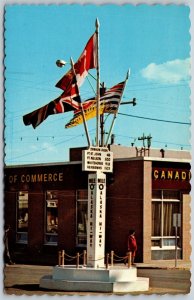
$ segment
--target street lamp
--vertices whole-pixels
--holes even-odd
[[[61,68],[65,66],[65,65],[68,63],[63,60],[57,60],[56,63],[57,66]]]

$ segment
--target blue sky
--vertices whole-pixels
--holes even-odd
[[[136,6],[130,5],[104,5],[100,6],[92,5],[11,5],[5,7],[5,67],[5,85],[6,89],[5,96],[5,164],[21,164],[68,161],[69,157],[69,148],[87,145],[83,124],[70,129],[65,129],[65,125],[72,117],[73,112],[51,116],[34,130],[31,126],[25,126],[22,119],[24,115],[46,104],[61,94],[61,90],[54,86],[69,68],[57,68],[55,63],[58,58],[69,61],[71,55],[76,62],[89,38],[95,32],[95,20],[97,16],[100,23],[100,79],[108,88],[124,80],[128,69],[131,73],[123,97],[123,101],[137,98],[137,106],[127,105],[121,106],[119,112],[129,116],[118,115],[113,132],[115,136],[115,142],[127,146],[134,142],[136,146],[141,147],[143,143],[137,139],[143,134],[152,136],[152,147],[156,148],[179,149],[190,150],[190,107],[189,70],[190,62],[189,7],[182,5],[155,6],[143,5]],[[80,90],[82,101],[94,95],[87,79]],[[91,140],[95,141],[95,119],[91,119],[88,123]],[[107,132],[112,116],[108,116],[106,123]],[[93,86],[95,87],[95,81],[90,79]],[[95,69],[90,72],[95,76]],[[151,120],[157,119],[162,121]]]

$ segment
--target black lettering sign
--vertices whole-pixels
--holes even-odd
[[[103,190],[104,189],[104,185],[102,184],[100,184],[99,187],[100,190]]]

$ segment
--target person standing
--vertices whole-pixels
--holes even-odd
[[[136,254],[137,248],[137,244],[135,234],[135,230],[129,230],[128,239],[128,245],[127,243],[128,248],[128,252],[131,252],[131,263],[134,264]]]
[[[12,264],[14,264],[12,260],[11,259],[9,248],[9,239],[10,225],[9,225],[5,227],[4,242],[4,247],[5,245],[4,251],[4,255],[5,263],[7,263],[11,265]]]

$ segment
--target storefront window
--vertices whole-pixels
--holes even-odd
[[[162,206],[160,202],[152,202],[152,236],[160,236],[161,234],[161,221],[158,220],[161,220],[161,210]]]
[[[45,226],[46,230],[45,237],[45,243],[48,244],[57,244],[58,236],[58,206],[57,191],[47,191],[46,194],[46,219]]]
[[[86,246],[87,242],[87,214],[88,198],[88,194],[87,190],[78,190],[76,196],[76,221],[77,229],[76,238],[76,242],[77,246]]]
[[[153,191],[152,200],[152,250],[175,250],[175,228],[173,222],[173,214],[181,214],[181,206],[180,195],[178,191],[172,191]],[[178,227],[177,243],[179,248],[181,248],[181,227]],[[170,253],[168,258],[168,255],[166,251],[165,257],[170,260]],[[163,256],[158,254],[158,258]]]
[[[18,192],[17,207],[17,237],[16,239],[18,243],[27,243],[28,235],[28,192],[24,191],[20,191]]]

